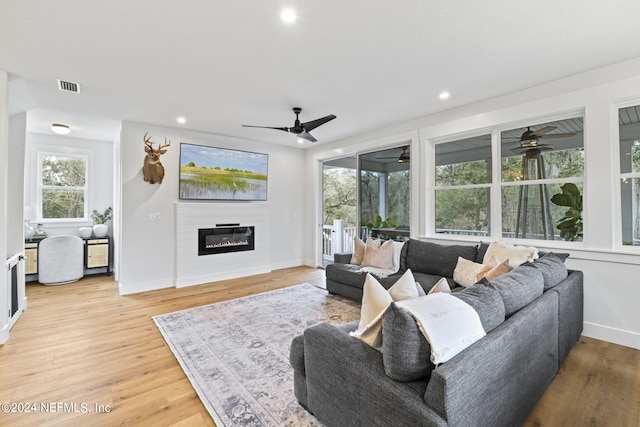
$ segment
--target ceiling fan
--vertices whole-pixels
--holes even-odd
[[[575,136],[575,133],[553,134],[548,133],[558,128],[555,126],[547,126],[540,129],[533,131],[528,126],[526,131],[521,136],[519,140],[511,144],[513,146],[512,151],[517,154],[530,150],[535,149],[539,151],[553,150],[554,146],[549,144],[543,144],[539,143],[540,139],[549,138],[565,138]]]
[[[398,163],[409,163],[410,161],[410,155],[408,151],[409,147],[410,146],[406,146],[402,147],[402,152],[399,157],[378,157],[375,159],[397,159]]]
[[[318,119],[303,123],[300,122],[299,115],[303,109],[294,106],[293,111],[296,117],[293,127],[271,127],[263,126],[241,125],[244,127],[249,127],[271,129],[279,130],[295,134],[297,137],[313,142],[317,141],[309,132],[318,127],[336,118],[336,115],[329,115]]]

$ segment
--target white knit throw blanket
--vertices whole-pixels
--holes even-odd
[[[431,347],[431,361],[436,365],[447,361],[466,348],[486,335],[477,312],[467,303],[448,293],[435,293],[427,296],[395,302],[397,306],[407,311],[415,318],[418,325]]]

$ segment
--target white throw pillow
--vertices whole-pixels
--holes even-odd
[[[363,289],[363,293],[360,322],[356,331],[351,332],[351,336],[358,338],[367,344],[379,350],[382,345],[382,327],[384,314],[391,302],[414,298],[419,296],[415,281],[411,270],[407,270],[393,286],[387,291],[371,274],[367,274]]]
[[[517,246],[512,244],[495,241],[490,244],[485,254],[483,261],[484,265],[493,256],[500,263],[508,259],[509,261],[509,267],[512,269],[526,262],[532,261],[538,258],[538,250],[534,247]]]

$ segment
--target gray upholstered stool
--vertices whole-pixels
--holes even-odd
[[[79,236],[65,235],[48,237],[42,240],[39,245],[38,256],[38,281],[43,284],[52,285],[71,283],[76,281],[83,277],[84,273],[84,248],[83,241]]]

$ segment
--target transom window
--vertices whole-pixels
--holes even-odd
[[[88,156],[39,152],[38,157],[38,203],[39,217],[44,220],[65,220],[72,219],[76,220],[88,218],[86,201],[88,184],[87,173]]]

